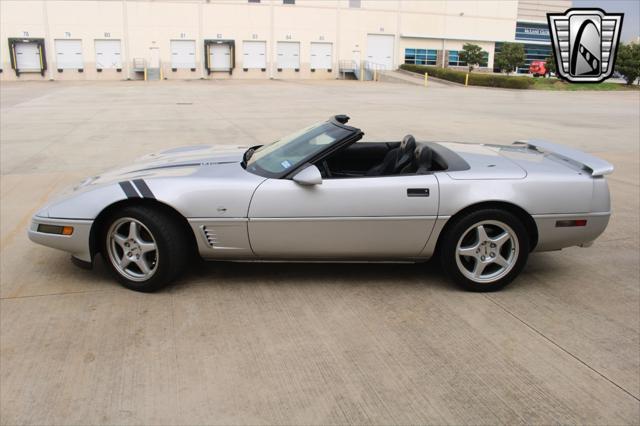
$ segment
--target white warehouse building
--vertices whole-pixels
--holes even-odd
[[[571,6],[571,0],[460,0],[450,1],[428,0],[1,0],[0,5],[0,80],[198,79],[261,78],[312,79],[338,78],[339,72],[356,68],[394,69],[404,62],[445,67],[464,67],[457,53],[468,42],[480,45],[487,55],[481,70],[492,71],[496,43],[521,41],[539,56],[550,52],[546,18],[546,12],[562,12]]]

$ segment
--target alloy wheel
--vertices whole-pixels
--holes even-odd
[[[502,222],[493,220],[487,220],[472,225],[463,233],[456,246],[456,263],[461,273],[470,280],[480,283],[489,283],[497,281],[509,273],[517,263],[520,248],[517,236],[511,227]]]
[[[110,261],[118,272],[124,277],[130,280],[138,282],[145,281],[152,277],[157,270],[159,254],[157,244],[152,234],[146,226],[138,220],[130,217],[124,217],[115,221],[111,226],[107,234],[107,249]]]

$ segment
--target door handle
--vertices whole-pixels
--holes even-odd
[[[410,197],[428,197],[430,196],[430,192],[429,188],[408,188],[407,191],[407,196]]]

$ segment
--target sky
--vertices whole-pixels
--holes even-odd
[[[595,7],[603,9],[606,12],[624,13],[621,37],[621,41],[627,42],[636,40],[640,33],[640,0],[573,0],[573,7]]]

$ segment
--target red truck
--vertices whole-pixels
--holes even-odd
[[[529,68],[529,72],[535,77],[542,76],[547,76],[550,72],[547,70],[545,61],[532,61]]]

